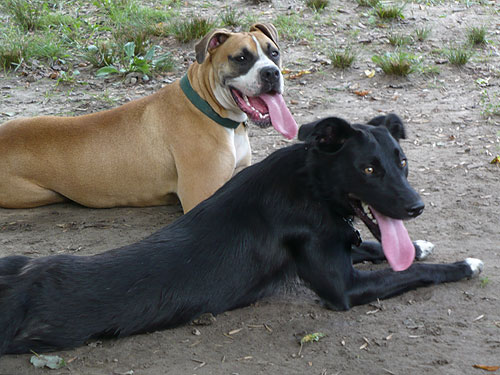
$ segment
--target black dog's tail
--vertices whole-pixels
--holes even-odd
[[[20,256],[11,256],[0,259],[0,356],[9,351],[9,349],[16,334],[20,330],[24,317],[24,307],[27,301],[24,301],[27,295],[18,291],[23,288],[18,276],[30,260],[28,257]]]

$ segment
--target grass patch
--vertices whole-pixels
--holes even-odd
[[[323,11],[329,4],[329,0],[306,0],[305,2],[307,7],[308,7],[315,11]]]
[[[475,26],[467,29],[467,39],[470,44],[475,46],[480,45],[487,44],[486,37],[487,30],[485,26]]]
[[[196,16],[194,16],[182,22],[178,22],[173,25],[172,29],[172,33],[176,38],[179,42],[186,43],[193,40],[201,38],[217,25],[216,22],[210,19]]]
[[[220,23],[222,27],[234,27],[240,25],[241,25],[241,13],[230,7],[224,10],[220,16]]]
[[[58,60],[64,59],[70,56],[69,54],[68,47],[64,42],[59,35],[50,31],[42,33],[29,35],[26,39],[26,43],[23,52],[23,56],[26,61],[29,61],[33,59],[42,60],[51,64]]]
[[[399,6],[394,4],[386,3],[379,2],[378,4],[373,7],[375,14],[379,19],[389,21],[394,20],[405,19],[403,12],[406,4]]]
[[[451,64],[458,66],[462,66],[466,64],[470,59],[474,53],[474,52],[465,46],[457,46],[451,47],[445,51],[445,55],[448,59]]]
[[[348,68],[352,65],[356,58],[356,54],[351,47],[347,47],[343,49],[334,49],[327,55],[331,60],[332,64],[335,68],[344,69]]]
[[[421,42],[427,39],[429,36],[431,32],[431,28],[429,27],[423,27],[415,30],[415,35],[417,40]]]
[[[310,41],[314,39],[314,34],[311,32],[309,27],[305,24],[303,19],[297,13],[293,13],[289,15],[282,14],[277,16],[273,23],[277,29],[279,33],[279,35],[289,39],[296,40],[305,39]]]
[[[366,7],[375,7],[380,4],[380,0],[356,0],[356,1],[359,6]]]
[[[383,55],[376,55],[372,56],[372,61],[383,70],[385,74],[391,75],[406,76],[415,71],[417,67],[417,61],[416,57],[406,52],[396,52],[394,53],[387,53]]]
[[[485,89],[481,93],[480,103],[482,110],[482,115],[485,117],[500,116],[500,92],[490,92]]]
[[[1,7],[5,13],[9,15],[18,26],[27,31],[32,31],[42,27],[41,17],[48,11],[46,4],[43,0],[3,0]]]
[[[5,70],[8,69],[14,69],[18,67],[23,60],[24,43],[24,34],[17,29],[12,28],[6,30],[0,29],[0,67]]]
[[[394,46],[404,46],[408,45],[413,44],[413,39],[411,36],[399,34],[392,34],[387,36],[388,39],[390,44]]]

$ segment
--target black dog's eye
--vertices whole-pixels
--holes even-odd
[[[368,175],[370,175],[374,173],[374,168],[372,167],[367,167],[364,169],[364,173]]]
[[[271,57],[275,59],[279,57],[279,52],[275,50],[271,52]]]
[[[400,162],[401,169],[402,168],[403,168],[407,166],[407,161],[406,159],[402,159]]]

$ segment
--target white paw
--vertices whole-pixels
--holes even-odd
[[[416,260],[423,260],[427,258],[433,251],[435,247],[436,246],[432,243],[424,240],[419,240],[415,241],[415,243],[420,249],[421,250],[420,254],[416,256]]]
[[[474,277],[478,275],[483,269],[484,263],[480,259],[472,258],[466,258],[465,261],[468,264],[472,271],[472,273],[471,277]]]

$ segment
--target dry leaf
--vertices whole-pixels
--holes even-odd
[[[355,90],[354,93],[355,94],[359,96],[364,97],[369,94],[370,94],[370,91],[366,90]]]
[[[291,73],[291,71],[286,78],[289,79],[296,79],[302,77],[302,76],[307,74],[311,74],[311,71],[307,70],[301,70],[295,73]]]
[[[314,333],[303,336],[300,342],[301,344],[315,341],[319,341],[319,339],[324,337],[326,335],[318,331],[318,333]]]
[[[495,164],[500,165],[500,155],[498,155],[489,163],[491,164]]]
[[[365,70],[364,72],[367,77],[370,78],[374,77],[375,73],[375,70],[371,69],[372,70]]]
[[[498,371],[496,370],[500,369],[500,366],[496,366],[478,365],[477,364],[472,366],[475,368],[476,368],[488,371]]]

